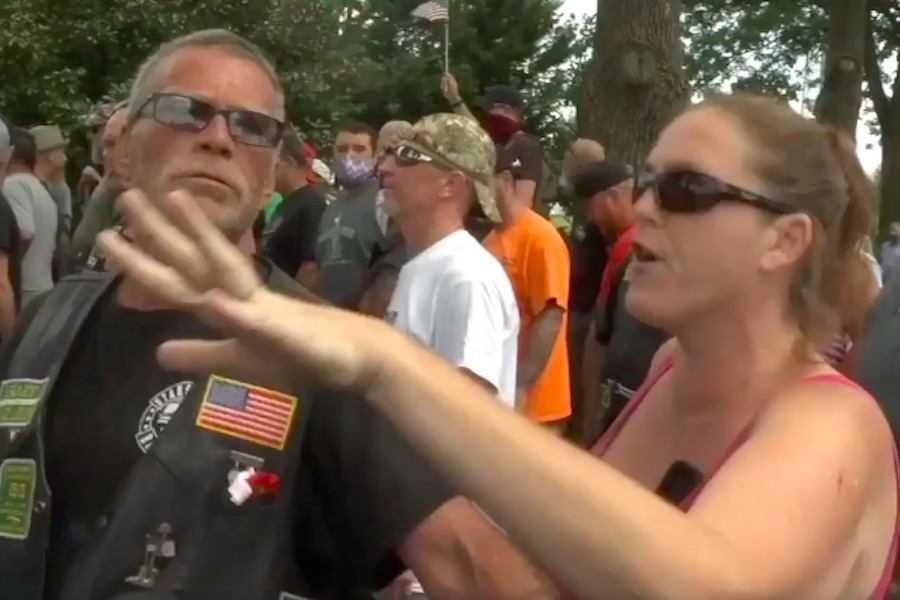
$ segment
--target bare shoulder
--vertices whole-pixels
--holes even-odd
[[[834,457],[841,456],[841,463],[855,463],[861,467],[893,460],[894,441],[887,421],[876,402],[868,393],[829,369],[821,372],[829,377],[800,380],[785,388],[769,405],[758,420],[754,435],[790,435],[795,442]]]

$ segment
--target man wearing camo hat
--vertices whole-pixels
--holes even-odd
[[[399,228],[405,241],[409,259],[401,269],[386,317],[398,329],[421,342],[437,354],[497,392],[499,399],[511,407],[515,406],[518,322],[518,310],[511,284],[501,265],[463,226],[472,211],[496,223],[500,223],[500,214],[492,192],[495,158],[494,143],[473,119],[453,114],[438,114],[425,117],[388,150],[380,165],[385,210]],[[408,572],[394,583],[391,590],[400,597],[425,598],[422,588]]]
[[[411,258],[402,269],[386,316],[394,325],[425,344],[433,351],[497,391],[500,399],[512,406],[515,400],[517,351],[518,311],[511,284],[501,265],[464,228],[464,220],[474,208],[496,223],[501,219],[491,188],[495,161],[494,143],[475,121],[459,115],[439,114],[425,117],[396,145],[380,166],[386,211],[393,217],[404,237]]]

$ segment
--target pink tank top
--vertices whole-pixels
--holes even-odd
[[[594,446],[590,452],[601,459],[652,389],[673,366],[673,361],[670,357],[654,372],[650,374],[607,431]],[[898,486],[898,509],[893,538],[888,557],[882,575],[876,588],[869,600],[884,600],[887,596],[892,580],[893,569],[897,556],[900,533],[900,459],[895,444],[894,451],[894,468]],[[685,512],[689,511],[706,486],[749,437],[752,427],[750,422],[727,447],[725,454],[713,466],[709,474],[704,475],[702,482],[679,504],[679,509]],[[836,373],[806,375],[800,382],[825,381],[854,388],[871,398],[865,390],[847,378]]]

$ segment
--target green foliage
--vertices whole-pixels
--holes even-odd
[[[329,146],[334,124],[352,117],[378,125],[392,118],[412,119],[447,108],[438,88],[443,67],[443,27],[422,27],[408,15],[420,0],[4,0],[4,28],[0,29],[0,72],[4,73],[4,86],[0,87],[0,111],[19,125],[56,122],[72,134],[81,154],[74,162],[84,163],[86,142],[81,124],[90,107],[104,98],[123,98],[139,64],[161,43],[183,33],[210,27],[227,28],[259,44],[275,61],[286,91],[289,118],[318,146]],[[452,0],[451,69],[459,76],[464,96],[471,102],[488,84],[506,82],[522,86],[529,101],[529,118],[532,128],[557,146],[569,133],[570,125],[560,109],[573,94],[582,63],[569,57],[585,55],[591,40],[581,23],[561,20],[557,13],[560,0]]]
[[[685,28],[687,40],[686,64],[692,84],[698,91],[741,89],[774,95],[791,100],[806,100],[810,109],[815,99],[805,95],[804,91],[817,88],[821,81],[820,69],[826,42],[829,0],[686,0],[685,5]],[[872,11],[872,22],[881,61],[886,61],[900,48],[900,7],[891,0],[869,0]]]

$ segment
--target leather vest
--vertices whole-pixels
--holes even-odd
[[[78,524],[83,548],[68,570],[62,593],[63,600],[189,598],[274,600],[294,597],[279,591],[302,587],[293,573],[290,520],[295,474],[299,468],[302,437],[309,407],[299,391],[281,450],[203,428],[196,424],[211,378],[200,375],[159,439],[121,483],[109,511],[95,522]],[[40,600],[43,596],[46,553],[49,544],[52,497],[45,470],[45,411],[67,356],[91,310],[111,292],[114,276],[86,271],[61,282],[47,297],[18,342],[0,352],[0,373],[6,387],[41,392],[31,408],[3,407],[6,396],[0,389],[0,464],[9,467],[6,485],[18,485],[19,499],[0,488],[0,589],[4,600]],[[237,506],[227,493],[232,478],[250,465],[280,478],[277,491],[266,499],[255,496]],[[268,286],[296,294],[295,282],[269,264],[262,265]],[[32,413],[27,423],[9,424],[16,410]],[[152,553],[153,577],[141,579],[141,569]],[[33,474],[32,485],[26,480],[30,469]]]

